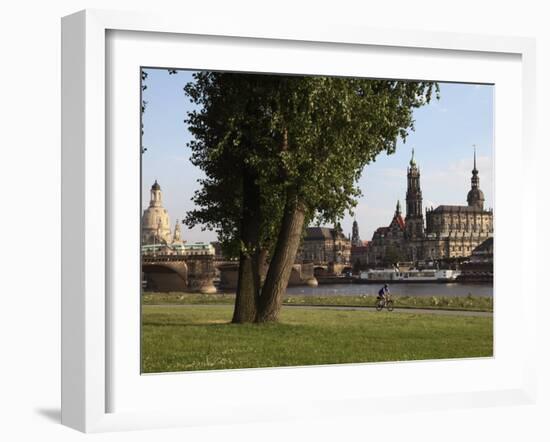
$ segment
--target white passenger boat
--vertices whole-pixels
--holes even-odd
[[[393,283],[400,282],[408,283],[417,282],[454,282],[460,273],[458,270],[450,270],[428,269],[418,270],[416,269],[403,271],[396,269],[375,269],[361,272],[360,277],[358,282],[368,283],[393,282]]]

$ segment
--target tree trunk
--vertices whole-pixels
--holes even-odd
[[[238,279],[236,297],[232,321],[234,323],[249,323],[255,321],[256,311],[256,297],[257,289],[256,280],[254,276],[254,267],[252,257],[241,251],[240,256],[238,274]]]
[[[257,253],[253,254],[253,268],[255,280],[257,286],[256,299],[256,308],[258,308],[258,304],[261,291],[265,279],[266,273],[266,262],[268,251],[264,248],[259,248]]]
[[[287,192],[287,196],[282,223],[275,248],[261,293],[258,304],[258,309],[256,317],[256,322],[262,322],[277,321],[282,304],[283,297],[285,293],[299,246],[306,213],[304,205],[299,201],[293,192]]]
[[[245,323],[254,322],[256,315],[256,305],[260,287],[259,261],[260,251],[259,245],[261,217],[260,196],[260,191],[253,176],[246,169],[243,173],[243,206],[241,224],[241,236],[243,248],[240,253],[237,288],[235,304],[232,323]]]

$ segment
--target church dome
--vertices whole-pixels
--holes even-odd
[[[159,207],[149,207],[144,212],[142,218],[142,223],[143,243],[147,244],[152,243],[169,242],[171,233],[170,230],[170,221],[166,209]]]
[[[476,206],[482,208],[483,208],[484,198],[485,200],[484,195],[481,189],[477,188],[472,188],[468,193],[467,197],[467,201],[469,206]]]
[[[165,243],[169,243],[171,239],[170,222],[167,211],[162,205],[162,196],[160,186],[156,180],[151,189],[151,198],[149,206],[143,213],[142,218],[142,244]]]

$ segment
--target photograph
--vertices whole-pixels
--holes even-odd
[[[139,71],[141,136],[141,186],[141,294],[141,374],[217,370],[290,367],[493,357],[494,121],[494,84],[446,82],[433,80],[366,78],[268,73],[214,71],[142,66]]]

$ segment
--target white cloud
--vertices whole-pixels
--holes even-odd
[[[355,210],[356,218],[359,225],[360,235],[363,240],[370,240],[375,230],[379,227],[389,225],[393,216],[397,199],[401,201],[401,209],[405,217],[405,204],[406,172],[401,168],[385,168],[376,172],[376,180],[372,180],[373,176],[371,175],[369,195],[360,199]],[[467,194],[471,187],[471,174],[473,166],[472,158],[465,158],[449,164],[442,169],[432,170],[421,168],[421,185],[423,196],[423,207],[435,207],[439,205],[450,204],[465,205]],[[493,206],[493,165],[491,156],[477,156],[477,163],[480,179],[480,186],[485,195],[487,209]],[[341,224],[345,233],[351,232],[353,218],[347,215]],[[374,188],[379,189],[378,185],[383,185],[385,181],[391,181],[390,187],[392,191],[375,191]],[[388,193],[397,195],[392,201],[387,197]]]
[[[377,228],[383,226],[388,226],[392,219],[394,213],[392,209],[378,207],[369,205],[364,199],[360,199],[355,210],[356,218],[359,228],[360,236],[362,240],[371,240],[372,235]],[[342,222],[342,227],[346,235],[351,232],[352,228],[353,218],[348,215],[347,214]]]
[[[423,194],[427,203],[428,199],[434,207],[441,204],[466,204],[466,196],[471,187],[470,179],[472,175],[473,163],[471,158],[467,158],[451,163],[448,167],[433,172],[425,170],[421,178]],[[476,161],[480,179],[480,187],[485,195],[486,207],[493,207],[493,190],[494,186],[492,157],[488,156],[478,156]]]
[[[402,168],[383,168],[377,173],[380,175],[384,178],[387,179],[397,179],[402,180],[404,175],[404,172]]]

